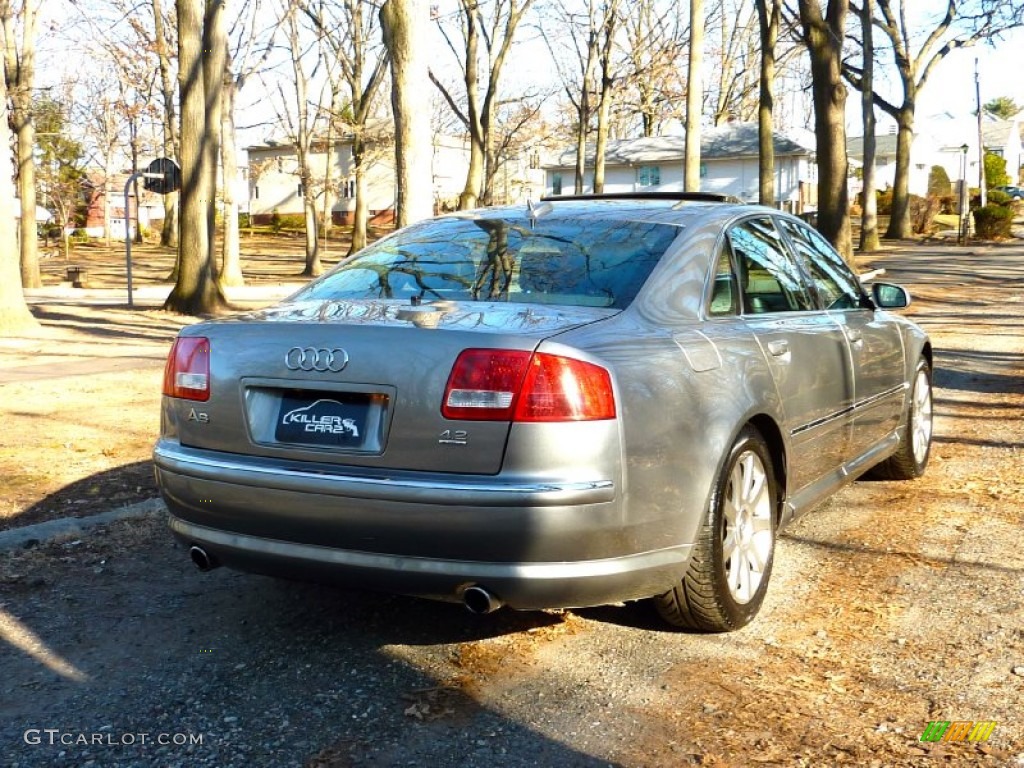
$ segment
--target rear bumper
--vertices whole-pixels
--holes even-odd
[[[344,474],[344,468],[281,466],[262,459],[184,448],[174,441],[160,440],[154,452],[158,483],[171,512],[170,527],[177,538],[189,545],[200,545],[224,565],[244,570],[296,578],[352,584],[385,591],[456,601],[468,586],[481,585],[514,609],[581,607],[650,596],[666,590],[685,572],[690,546],[658,546],[658,542],[646,542],[625,521],[613,481],[521,482],[430,473]]]
[[[446,601],[460,601],[467,587],[482,586],[512,608],[524,610],[591,606],[647,597],[665,591],[685,566],[689,551],[680,548],[594,561],[552,563],[505,563],[447,560],[353,551],[245,535],[194,525],[171,515],[169,525],[175,536],[187,545],[200,545],[221,564],[250,572],[343,584]]]

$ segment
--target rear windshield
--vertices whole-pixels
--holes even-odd
[[[497,301],[625,308],[632,300],[678,232],[676,226],[645,222],[593,219],[520,220],[447,217],[417,224],[373,244],[297,294],[295,300],[408,299],[416,295],[422,300]]]

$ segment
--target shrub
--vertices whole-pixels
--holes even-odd
[[[282,214],[275,212],[271,215],[270,226],[275,233],[278,233],[284,229],[293,229],[304,230],[305,226],[305,218],[303,214]]]
[[[985,239],[1001,239],[1011,237],[1011,227],[1014,216],[1013,207],[995,204],[990,204],[974,210],[975,229],[978,237]]]
[[[952,185],[945,168],[939,165],[932,165],[929,175],[927,192],[929,197],[943,198],[951,195],[952,189]]]
[[[1012,199],[1010,195],[1000,190],[993,189],[987,191],[987,200],[988,204],[1005,205],[1012,203]]]
[[[887,187],[883,190],[877,191],[877,213],[881,215],[887,215],[891,214],[893,195],[893,190],[889,187]]]
[[[984,173],[986,186],[991,187],[1004,186],[1010,184],[1010,178],[1006,170],[1006,158],[992,153],[986,153],[984,159]]]
[[[240,212],[238,215],[238,224],[240,228],[248,228],[252,226],[250,217],[249,213]]]
[[[916,195],[910,195],[910,211],[912,230],[915,234],[923,234],[930,231],[934,218],[939,212],[941,204],[938,197],[929,195],[926,199]]]

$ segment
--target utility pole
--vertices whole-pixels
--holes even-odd
[[[979,154],[979,176],[980,206],[984,208],[987,204],[987,198],[985,168],[985,151],[982,126],[982,108],[980,94],[980,79],[978,67],[978,59],[976,56],[975,61],[975,73],[976,95],[977,119]]]

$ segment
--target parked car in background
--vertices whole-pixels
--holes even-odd
[[[1010,196],[1013,200],[1018,201],[1024,199],[1024,189],[1018,186],[999,186],[992,188]]]
[[[767,592],[779,529],[867,470],[899,480],[924,473],[932,436],[932,345],[919,326],[886,310],[907,307],[909,295],[899,286],[876,283],[868,291],[821,235],[791,214],[703,195],[639,196],[563,198],[539,204],[461,212],[417,223],[375,243],[276,306],[246,315],[188,326],[180,332],[166,363],[161,435],[153,454],[173,532],[204,571],[219,564],[263,573],[326,580],[462,603],[474,612],[587,606],[649,597],[672,625],[710,631],[734,630],[754,618]]]

